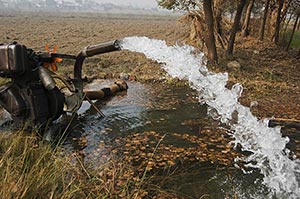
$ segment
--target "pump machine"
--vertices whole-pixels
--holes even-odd
[[[119,40],[114,41],[108,42],[86,47],[76,55],[60,54],[53,52],[36,52],[23,45],[16,43],[0,44],[0,76],[5,79],[8,79],[5,84],[0,87],[0,105],[9,112],[13,120],[14,127],[23,128],[28,128],[37,127],[43,129],[53,121],[58,119],[63,113],[75,113],[80,107],[83,100],[93,100],[100,96],[113,94],[115,92],[127,89],[127,84],[123,81],[117,81],[114,86],[103,89],[97,92],[83,92],[82,68],[85,58],[104,53],[119,50]],[[55,73],[57,69],[56,62],[60,62],[63,59],[75,59],[74,70],[74,78],[66,80]],[[61,89],[56,83],[57,78],[64,85]]]

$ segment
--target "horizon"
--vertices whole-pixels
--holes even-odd
[[[157,1],[155,0],[139,1],[141,0],[121,0],[123,1],[115,0],[90,0],[98,3],[110,3],[119,6],[130,6],[138,8],[150,9],[155,8],[159,8]],[[14,3],[20,2],[20,3],[24,1],[16,0],[3,0],[3,2],[11,2],[9,3],[16,2]],[[60,2],[64,1],[67,2],[76,2],[76,0],[55,0],[53,1]],[[30,2],[39,2],[43,1],[45,2],[47,0],[27,0]],[[85,2],[87,1],[83,0],[83,5],[84,3]]]

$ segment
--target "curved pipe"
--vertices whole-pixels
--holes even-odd
[[[79,80],[83,79],[82,78],[82,66],[84,61],[86,57],[91,57],[95,55],[106,53],[114,51],[120,50],[120,44],[119,46],[120,41],[118,40],[115,40],[111,41],[94,45],[85,47],[80,51],[76,57],[75,65],[74,66],[74,79]]]

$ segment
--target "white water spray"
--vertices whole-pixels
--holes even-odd
[[[228,73],[220,73],[216,74],[209,71],[205,65],[203,53],[197,54],[194,53],[195,49],[190,46],[167,46],[165,41],[150,39],[146,37],[130,37],[122,39],[121,48],[136,52],[144,53],[146,57],[159,62],[169,75],[181,79],[185,79],[189,81],[191,87],[199,92],[199,101],[206,103],[209,107],[210,114],[224,123],[229,124],[231,129],[234,133],[235,145],[241,144],[243,150],[253,152],[243,160],[248,163],[245,166],[259,169],[261,173],[264,177],[263,182],[270,190],[270,197],[275,196],[281,198],[300,198],[300,160],[289,160],[289,150],[285,148],[290,139],[281,136],[280,128],[269,128],[267,120],[259,120],[250,112],[250,108],[241,105],[238,101],[243,89],[240,84],[236,84],[230,89],[225,88],[228,78]]]

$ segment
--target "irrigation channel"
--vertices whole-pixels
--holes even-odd
[[[139,156],[128,159],[134,162],[148,157],[143,157],[143,153],[151,152],[161,137],[165,136],[159,147],[156,157],[158,169],[162,169],[171,166],[171,171],[179,168],[183,171],[172,177],[165,183],[163,188],[171,189],[195,198],[199,198],[204,195],[214,198],[234,197],[237,193],[240,198],[265,198],[269,193],[267,188],[262,183],[263,178],[256,169],[250,174],[244,174],[240,169],[233,167],[234,157],[242,154],[235,151],[230,143],[232,139],[227,130],[218,122],[207,115],[207,106],[199,104],[197,92],[187,86],[176,87],[168,85],[161,85],[143,84],[136,82],[128,82],[129,90],[104,101],[96,102],[97,107],[99,107],[106,117],[100,120],[96,111],[85,101],[80,110],[79,124],[72,129],[72,139],[67,140],[66,147],[70,150],[80,151],[84,156],[85,161],[103,164],[110,158],[109,154],[116,148],[121,148],[121,155],[128,156]],[[90,90],[97,90],[111,84],[113,80],[97,80],[86,87]],[[118,139],[123,139],[122,146],[118,145]],[[168,165],[169,161],[174,161],[174,165]],[[136,148],[140,148],[136,153]]]

